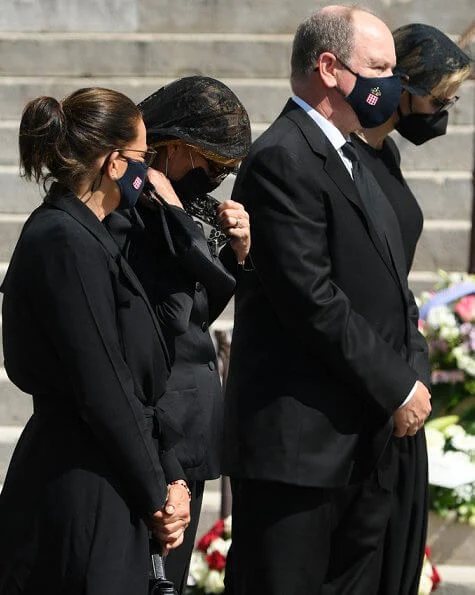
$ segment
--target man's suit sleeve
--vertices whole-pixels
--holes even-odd
[[[250,215],[253,240],[251,251],[254,266],[269,300],[279,319],[290,335],[320,362],[325,362],[334,372],[391,414],[404,401],[417,379],[416,373],[393,348],[378,335],[365,318],[353,310],[350,300],[331,278],[332,265],[327,239],[327,214],[324,191],[315,186],[315,175],[308,176],[292,153],[281,146],[272,146],[255,154],[238,177],[232,199],[244,203]]]
[[[418,329],[419,311],[413,293],[409,290],[409,295],[408,314],[410,321],[410,350],[409,363],[417,373],[420,381],[429,389],[431,380],[431,368],[429,358],[429,353],[427,341]]]

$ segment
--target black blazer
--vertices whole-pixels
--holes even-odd
[[[1,557],[0,588],[11,564],[21,570],[26,551],[36,580],[44,581],[53,592],[68,585],[69,568],[74,566],[75,589],[85,584],[101,592],[113,585],[116,593],[129,593],[137,588],[146,590],[148,539],[146,525],[139,519],[164,506],[167,480],[152,435],[155,407],[165,388],[170,366],[164,338],[145,292],[102,223],[73,194],[55,184],[45,202],[33,212],[23,228],[3,284],[3,334],[5,367],[9,377],[21,390],[33,395],[34,410],[15,451],[0,499],[0,553]]]
[[[225,472],[238,477],[283,481],[291,484],[328,487],[340,486],[366,474],[380,457],[392,433],[392,413],[399,407],[418,378],[407,362],[409,326],[406,270],[395,266],[385,250],[342,161],[320,129],[303,110],[290,100],[281,115],[253,146],[238,175],[232,199],[243,202],[250,214],[253,239],[251,254],[255,270],[240,279],[235,297],[235,321],[225,406]]]
[[[218,259],[211,255],[201,226],[181,209],[176,207],[139,203],[135,211],[111,213],[106,223],[128,261],[140,279],[156,312],[165,336],[172,363],[172,368],[166,391],[158,404],[173,420],[180,436],[174,447],[166,453],[168,464],[173,466],[176,472],[191,481],[215,478],[220,475],[222,432],[222,390],[215,349],[209,331],[209,326],[221,312],[233,294],[235,285],[234,278]]]
[[[140,283],[121,255],[114,241],[92,212],[72,195],[54,188],[58,195],[35,210],[27,222],[12,258],[3,286],[3,333],[5,365],[8,376],[21,390],[34,396],[38,408],[50,400],[60,400],[66,408],[73,407],[87,424],[97,440],[107,452],[142,512],[157,510],[163,504],[166,491],[161,467],[156,453],[152,451],[143,408],[154,405],[164,391],[169,369],[168,355],[160,328]]]

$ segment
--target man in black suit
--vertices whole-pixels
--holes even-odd
[[[238,595],[307,595],[321,593],[372,595],[378,572],[377,550],[388,519],[391,481],[390,436],[414,435],[430,412],[430,394],[409,364],[413,332],[408,314],[411,305],[398,242],[390,212],[379,210],[377,187],[364,188],[369,172],[362,171],[346,142],[350,131],[383,123],[399,100],[400,82],[391,74],[396,58],[391,33],[381,20],[361,9],[333,6],[324,8],[299,26],[293,44],[291,85],[295,95],[269,129],[256,141],[238,176],[233,198],[243,203],[251,216],[253,272],[243,272],[238,283],[234,333],[227,389],[224,473],[231,475],[233,486],[233,543],[226,580],[226,592]]]

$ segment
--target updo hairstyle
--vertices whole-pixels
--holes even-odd
[[[60,102],[51,97],[39,97],[29,102],[25,107],[20,124],[19,139],[20,165],[21,175],[28,180],[34,179],[38,183],[42,180],[44,189],[48,181],[55,180],[73,190],[82,181],[93,174],[96,166],[97,159],[116,148],[123,148],[137,137],[137,124],[141,117],[141,112],[129,98],[117,91],[101,88],[84,88],[76,91]]]

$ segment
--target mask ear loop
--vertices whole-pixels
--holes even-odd
[[[110,157],[112,153],[110,153],[107,157],[102,165],[98,174],[91,184],[91,188],[90,191],[92,195],[101,185],[105,171],[106,168],[109,162]],[[97,186],[96,184],[97,181]]]
[[[403,89],[402,93],[407,92],[409,96],[409,101],[408,99],[409,105],[409,110],[410,110],[408,115],[412,114],[412,95],[408,90],[404,89]],[[397,113],[400,121],[404,116],[402,112],[400,102],[399,103],[397,107]],[[409,80],[409,77],[407,75],[403,75],[405,82]]]
[[[192,166],[192,169],[195,169],[195,167],[192,155],[189,149],[188,151],[189,155]]]
[[[168,166],[169,160],[168,149],[167,152],[165,166],[165,175],[168,179]]]

